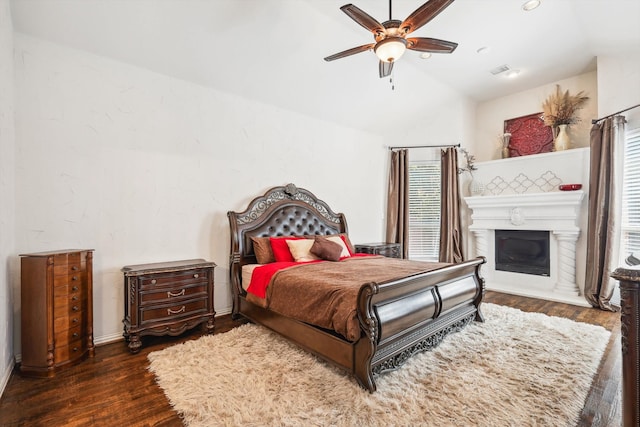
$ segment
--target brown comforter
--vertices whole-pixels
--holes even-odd
[[[248,300],[285,316],[337,332],[348,340],[354,342],[360,338],[360,330],[357,315],[357,299],[358,293],[363,284],[373,282],[380,283],[398,279],[422,272],[434,270],[450,264],[412,261],[375,256],[376,257],[352,257],[339,262],[325,262],[301,265],[278,271],[271,280],[267,289],[267,295],[265,301],[248,293]]]

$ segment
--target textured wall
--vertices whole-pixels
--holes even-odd
[[[377,240],[382,238],[386,175],[387,151],[379,137],[320,121],[296,113],[231,95],[16,33],[16,177],[19,190],[16,203],[16,244],[20,252],[77,247],[94,249],[94,329],[97,342],[119,337],[122,330],[123,304],[122,265],[203,257],[216,263],[215,309],[220,313],[229,312],[231,303],[228,281],[229,236],[226,211],[243,209],[250,199],[270,187],[291,182],[309,189],[347,217],[354,242]]]
[[[14,197],[15,193],[14,176],[15,143],[14,132],[14,105],[13,88],[14,84],[13,69],[13,31],[10,12],[9,0],[0,0],[0,395],[7,382],[13,366],[13,347],[12,342],[13,314],[12,289],[11,284],[15,262],[15,247],[14,232],[15,204]]]

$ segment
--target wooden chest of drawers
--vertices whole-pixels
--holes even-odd
[[[393,258],[401,258],[400,243],[368,243],[366,244],[358,244],[354,245],[355,249],[357,253],[362,253],[380,255]]]
[[[58,370],[94,356],[92,290],[92,267],[93,249],[85,250],[69,250],[21,254],[21,361],[20,370],[25,376],[53,377]]]
[[[124,322],[124,336],[132,353],[138,352],[141,345],[140,337],[144,335],[177,335],[203,322],[206,332],[212,332],[214,328],[214,269],[217,264],[201,259],[126,266],[121,269],[124,274],[125,313]]]

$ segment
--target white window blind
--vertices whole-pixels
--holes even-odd
[[[437,261],[439,256],[441,197],[441,187],[440,158],[432,160],[425,160],[410,162],[409,169],[409,258],[414,260]]]
[[[622,212],[621,243],[622,246],[620,255],[624,258],[633,253],[636,257],[640,258],[640,128],[626,132],[625,151],[623,173]]]

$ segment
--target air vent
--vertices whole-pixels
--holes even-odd
[[[493,68],[495,69],[490,70],[491,74],[496,75],[497,75],[510,70],[511,68],[507,65],[505,64],[500,66]]]

